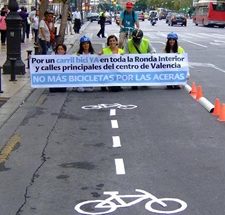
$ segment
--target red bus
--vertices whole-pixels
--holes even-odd
[[[195,4],[195,12],[193,16],[193,21],[196,25],[200,24],[204,26],[214,26],[225,27],[225,1],[200,1]]]

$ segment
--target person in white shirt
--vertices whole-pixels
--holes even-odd
[[[66,34],[69,34],[69,32],[72,36],[73,32],[72,20],[72,16],[71,12],[68,12],[67,23],[66,30]]]
[[[81,27],[81,14],[79,10],[78,12],[78,8],[75,12],[73,12],[74,27],[75,34],[76,33],[78,33],[78,35]]]
[[[34,13],[36,13],[34,17],[33,16],[32,30],[33,28],[34,38],[34,44],[37,44],[38,42],[38,35],[39,21],[39,10],[38,10]]]
[[[39,43],[41,47],[42,51],[41,54],[45,55],[45,53],[46,55],[49,47],[50,49],[50,26],[49,26],[52,20],[53,14],[47,11],[44,14],[44,18],[40,21],[39,26],[39,33],[38,37],[39,39]]]

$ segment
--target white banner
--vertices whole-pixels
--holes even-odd
[[[187,80],[188,68],[188,59],[187,54],[167,54],[161,53],[159,54],[146,54],[102,55],[79,55],[81,56],[73,55],[31,55],[30,62],[31,85],[33,88],[70,87],[84,87],[107,86],[151,86],[174,85],[185,85]]]

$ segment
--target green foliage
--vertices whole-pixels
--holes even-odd
[[[192,0],[140,0],[135,4],[141,4],[142,6],[142,3],[146,5],[146,7],[150,9],[153,8],[165,8],[175,10],[180,10],[182,8],[187,8],[192,6]]]

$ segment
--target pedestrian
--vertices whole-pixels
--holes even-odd
[[[52,22],[53,20],[53,13],[48,11],[47,10],[44,14],[44,18],[40,21],[39,26],[39,36],[38,34],[39,43],[42,49],[41,54],[45,55],[51,47],[51,39],[52,41],[54,40],[53,35],[54,37],[53,32]]]
[[[128,39],[129,35],[130,30],[132,34],[132,32],[135,28],[139,29],[139,24],[138,17],[134,10],[133,11],[133,6],[134,6],[132,2],[127,2],[126,5],[126,9],[120,14],[119,27],[120,25],[119,42],[119,48],[124,48],[125,41]]]
[[[174,53],[183,54],[185,52],[183,48],[182,47],[178,45],[178,35],[176,33],[172,32],[167,35],[167,40],[166,45],[164,51],[166,53]],[[179,85],[169,85],[168,84],[167,89],[181,89],[181,86]]]
[[[0,25],[1,39],[1,43],[4,47],[6,40],[7,30],[6,19],[5,21],[7,13],[5,10],[1,10],[0,17]]]
[[[27,12],[27,8],[25,8],[25,11],[27,15],[27,18],[25,24],[26,22],[26,38],[29,39],[30,31],[30,25],[31,23],[29,17],[29,13]]]
[[[69,34],[73,35],[73,31],[72,20],[72,15],[70,11],[69,10],[67,20],[66,33],[68,34],[71,33]]]
[[[32,36],[33,39],[35,37],[34,26],[34,18],[36,14],[36,8],[32,6],[31,9],[31,11],[28,16],[28,22],[30,22],[30,25]]]
[[[132,38],[128,40],[128,41],[125,47],[125,52],[129,54],[143,54],[152,53],[156,53],[156,51],[154,47],[151,44],[149,40],[150,39],[145,38],[142,30],[138,29],[135,29],[132,33]],[[137,90],[138,88],[137,86],[133,86],[132,88],[133,90]]]
[[[26,12],[26,8],[22,6],[20,9],[20,10],[19,14],[22,19],[21,26],[21,43],[24,43],[25,39],[27,25],[27,21],[28,13]]]
[[[100,39],[100,35],[102,38],[106,38],[105,35],[105,26],[106,16],[105,11],[101,12],[100,14],[98,23],[100,24],[100,29],[98,33],[97,34],[97,35]]]
[[[67,49],[66,45],[62,44],[58,44],[55,49],[55,54],[58,55],[65,55],[67,51]],[[49,91],[52,92],[66,92],[67,88],[63,87],[58,88],[60,87],[56,88],[49,88]]]
[[[35,13],[35,15],[32,20],[32,29],[34,36],[34,44],[37,45],[38,43],[38,34],[39,20],[39,10],[36,10]]]
[[[74,32],[78,34],[79,34],[79,33],[81,26],[81,14],[79,10],[77,8],[75,12],[73,12],[74,27]]]
[[[77,51],[77,55],[88,55],[95,54],[95,52],[91,42],[90,38],[86,36],[82,36],[80,39],[80,43],[78,53]],[[77,90],[77,92],[92,92],[94,90],[93,87],[78,87]]]
[[[110,35],[107,39],[107,47],[102,49],[100,53],[99,54],[107,55],[118,54],[124,54],[124,50],[118,47],[118,38],[114,35]],[[122,91],[123,90],[122,87],[118,86],[112,86],[107,88],[109,89],[107,90],[114,92]],[[103,91],[105,91],[108,89],[105,87],[101,87],[102,92]]]

